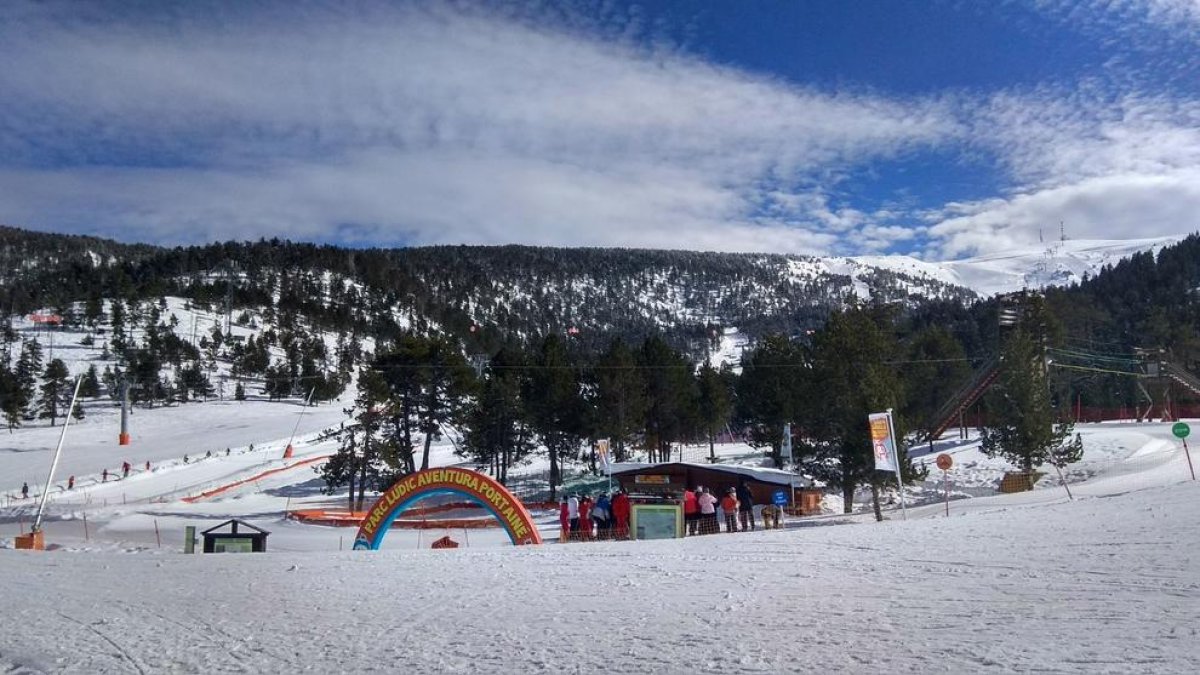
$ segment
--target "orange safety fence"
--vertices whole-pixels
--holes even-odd
[[[218,495],[245,484],[256,481],[268,476],[302,466],[329,459],[333,455],[325,455],[297,461],[285,466],[267,470],[253,476],[200,493],[201,494],[182,498],[183,502],[192,503]]]

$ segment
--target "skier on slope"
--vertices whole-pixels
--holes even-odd
[[[28,497],[29,488],[27,482],[23,482],[21,490],[22,496],[23,499]]]
[[[73,490],[75,481],[75,476],[71,475],[68,480],[67,489],[69,490]]]
[[[122,465],[123,478],[128,478],[131,469],[131,465],[128,461],[124,461]]]

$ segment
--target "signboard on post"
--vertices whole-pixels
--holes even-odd
[[[772,503],[777,506],[785,506],[788,502],[788,498],[786,492],[783,490],[776,490],[772,495]]]
[[[1190,426],[1183,422],[1176,422],[1172,428],[1172,433],[1181,440],[1184,450],[1192,480],[1196,480],[1194,469],[1186,441],[1186,437],[1190,434]]]
[[[869,415],[869,422],[875,466],[875,470],[892,471],[897,471],[898,467],[895,461],[895,445],[889,421],[889,413],[874,413]]]
[[[895,429],[892,419],[892,410],[888,408],[886,412],[869,414],[869,427],[876,470],[895,471],[903,516],[907,518],[903,481],[901,475]]]

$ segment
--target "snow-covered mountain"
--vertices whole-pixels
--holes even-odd
[[[1161,238],[1116,240],[1066,240],[954,261],[930,262],[907,256],[867,256],[825,259],[833,267],[887,269],[909,277],[924,278],[954,286],[964,287],[984,296],[1030,288],[1065,285],[1080,281],[1085,274],[1093,276],[1104,267],[1136,253],[1146,251],[1154,253],[1183,239],[1181,235]]]

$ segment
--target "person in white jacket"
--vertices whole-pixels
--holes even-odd
[[[568,515],[570,531],[571,535],[575,535],[580,531],[579,510],[579,498],[575,495],[571,495],[568,499],[567,503],[568,507]]]
[[[702,488],[702,493],[697,499],[701,516],[701,533],[704,534],[716,533],[718,531],[716,515],[717,498],[706,488]]]

